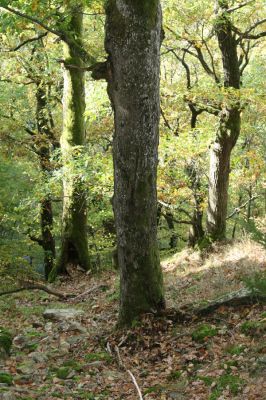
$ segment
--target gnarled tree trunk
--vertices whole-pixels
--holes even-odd
[[[108,0],[106,8],[107,17],[106,24],[106,49],[109,56],[107,68],[108,91],[115,114],[115,132],[113,144],[114,170],[114,208],[117,236],[118,260],[121,279],[120,324],[129,324],[143,312],[156,312],[164,307],[163,288],[163,282],[157,243],[157,200],[156,185],[158,154],[158,128],[160,111],[159,96],[160,55],[161,33],[161,12],[159,0]]]

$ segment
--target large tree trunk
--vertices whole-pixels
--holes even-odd
[[[129,324],[142,313],[159,311],[164,307],[163,282],[157,243],[157,199],[156,186],[158,155],[158,128],[160,111],[159,96],[160,55],[161,33],[161,12],[159,0],[146,0],[141,2],[137,0],[108,0],[106,8],[107,17],[106,24],[106,49],[109,56],[108,61],[108,90],[115,115],[115,132],[113,146],[114,168],[114,208],[117,236],[118,258],[121,279],[120,324]]]
[[[64,43],[64,86],[63,109],[63,130],[60,142],[65,173],[63,183],[63,196],[62,237],[61,253],[58,261],[56,273],[65,273],[67,264],[79,265],[86,271],[90,265],[89,259],[87,236],[87,217],[86,192],[78,175],[75,171],[74,165],[78,158],[80,147],[84,145],[85,137],[84,115],[85,105],[84,73],[82,69],[83,63],[80,57],[75,51],[75,47],[70,45],[71,41],[67,41],[70,43]],[[74,38],[81,43],[83,23],[83,18],[82,7],[78,5],[69,7],[70,20],[68,24],[68,30],[67,35]]]
[[[237,53],[237,44],[235,36],[232,30],[231,17],[227,12],[228,6],[227,1],[223,0],[218,0],[218,15],[215,27],[218,42],[222,56],[222,60],[224,76],[224,87],[235,89],[234,95],[227,101],[219,115],[220,120],[215,139],[211,146],[210,159],[209,186],[208,206],[207,215],[207,232],[211,240],[223,240],[226,236],[226,224],[228,197],[228,191],[230,168],[230,159],[232,150],[236,143],[240,133],[240,106],[238,96],[238,91],[240,87],[240,74],[239,63]]]
[[[40,81],[37,85],[36,96],[36,115],[38,136],[36,139],[37,151],[40,161],[40,165],[45,179],[52,170],[50,148],[53,142],[54,138],[50,128],[48,112],[47,95],[44,87]],[[40,242],[44,251],[44,267],[45,279],[47,280],[51,271],[53,269],[55,257],[55,242],[53,234],[53,218],[52,203],[49,193],[41,200],[41,211],[40,213],[42,237]]]

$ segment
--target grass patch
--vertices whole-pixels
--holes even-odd
[[[193,340],[201,343],[205,341],[205,339],[216,336],[218,334],[218,330],[217,328],[207,324],[203,324],[196,328],[192,333],[192,338]]]
[[[58,368],[56,372],[56,376],[58,379],[62,379],[63,380],[67,379],[68,376],[71,371],[71,368],[69,367],[62,367]]]
[[[0,372],[0,383],[3,384],[12,385],[13,377],[8,373],[4,372]]]
[[[197,376],[197,379],[203,381],[208,387],[212,385],[212,383],[216,380],[212,377],[204,376]]]
[[[167,378],[168,381],[173,381],[177,380],[181,377],[182,373],[181,371],[172,371]]]
[[[237,355],[237,356],[243,353],[243,352],[245,348],[243,345],[233,345],[231,346],[226,349],[226,353],[230,354],[231,355]]]
[[[244,381],[238,376],[233,375],[229,374],[224,374],[218,378],[216,386],[213,391],[209,398],[209,400],[217,400],[221,395],[224,389],[229,388],[230,392],[230,394],[234,395],[234,396],[238,394]]]
[[[266,332],[266,322],[264,321],[261,322],[257,321],[247,321],[243,323],[240,328],[241,333],[244,333],[245,335],[254,336],[259,336],[265,332]]]
[[[98,361],[105,361],[110,362],[112,361],[112,357],[109,353],[105,352],[101,352],[97,353],[90,353],[85,355],[85,360],[89,362]]]

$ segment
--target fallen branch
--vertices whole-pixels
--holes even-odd
[[[19,288],[8,290],[9,291],[0,292],[0,296],[16,293],[23,291],[30,290],[40,290],[44,291],[49,294],[53,295],[61,299],[65,299],[64,300],[71,297],[76,297],[74,296],[76,295],[59,292],[42,284],[38,283],[32,283],[26,284],[24,282],[24,286],[23,286]]]

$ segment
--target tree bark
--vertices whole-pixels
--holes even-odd
[[[211,146],[210,153],[209,188],[207,218],[207,233],[212,241],[221,240],[225,239],[226,235],[226,224],[228,197],[228,192],[230,169],[230,159],[232,150],[236,143],[240,133],[240,106],[238,96],[238,91],[240,88],[240,72],[237,51],[237,44],[235,36],[233,32],[229,13],[227,12],[228,8],[228,3],[224,0],[218,0],[218,14],[215,26],[216,33],[220,50],[222,55],[222,59],[224,78],[224,88],[234,89],[232,99],[228,99],[219,115],[220,120],[215,139]]]
[[[51,162],[51,153],[50,149],[53,136],[49,127],[49,121],[47,99],[46,91],[41,82],[38,82],[36,92],[36,114],[38,137],[36,139],[36,144],[38,148],[37,152],[40,160],[40,165],[45,179],[52,169]],[[53,219],[52,202],[48,193],[41,201],[41,210],[40,214],[42,238],[41,239],[41,244],[44,251],[44,267],[45,279],[48,280],[49,275],[53,268],[56,253],[55,250],[55,242],[53,234]]]
[[[113,145],[114,169],[114,210],[117,234],[117,245],[120,274],[120,321],[122,325],[129,324],[142,313],[159,311],[164,308],[163,281],[157,242],[157,197],[156,186],[158,155],[158,130],[160,111],[159,91],[160,75],[161,13],[160,0],[108,0],[106,7],[106,39],[105,44],[108,55],[107,75],[108,85],[108,91],[114,111],[115,119],[115,131]]]
[[[84,75],[83,64],[80,54],[76,52],[76,46],[71,47],[71,39],[63,44],[64,48],[64,85],[63,108],[63,132],[60,140],[62,153],[63,163],[65,171],[63,182],[63,197],[62,236],[61,250],[56,270],[52,273],[51,280],[58,273],[65,273],[67,264],[79,265],[85,270],[89,269],[90,265],[88,250],[87,233],[87,215],[86,192],[78,175],[75,171],[75,162],[77,161],[79,152],[85,141],[85,128],[84,123],[85,101]],[[66,33],[70,38],[72,37],[82,46],[83,17],[81,5],[73,5],[69,7],[70,20],[68,24],[68,30]]]

